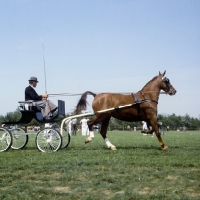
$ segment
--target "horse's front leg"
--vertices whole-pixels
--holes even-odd
[[[146,134],[151,134],[152,135],[154,131],[153,131],[151,126],[148,122],[147,125],[147,129],[141,131],[141,133]]]
[[[152,126],[152,130],[149,131],[149,132],[151,135],[154,131],[158,139],[160,145],[163,149],[165,151],[169,151],[169,150],[168,146],[165,145],[161,137],[161,135],[159,131],[157,120],[157,118],[153,120],[150,120],[150,122]]]

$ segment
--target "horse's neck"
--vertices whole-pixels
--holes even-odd
[[[144,87],[141,91],[142,91],[143,94],[144,92],[145,97],[156,100],[158,100],[160,91],[161,90],[160,86],[160,82],[156,79],[153,81],[151,81],[146,85]]]

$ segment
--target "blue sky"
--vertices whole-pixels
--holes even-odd
[[[36,89],[39,94],[45,93],[44,63],[42,45],[44,45],[44,53],[46,72],[47,93],[69,93],[78,94],[89,90],[96,93],[107,92],[136,92],[161,71],[166,70],[166,74],[177,91],[176,96],[160,95],[158,107],[158,113],[182,115],[188,114],[192,117],[199,118],[200,114],[200,95],[199,91],[200,77],[200,0],[88,0],[0,0],[0,81],[1,100],[0,115],[4,115],[8,112],[15,111],[20,100],[24,100],[24,90],[28,83],[28,79],[32,76],[38,77],[39,83]],[[65,101],[67,114],[73,110],[80,96],[58,96],[49,98],[56,103],[58,98]],[[93,97],[88,97],[90,105]],[[88,111],[92,111],[89,105]]]

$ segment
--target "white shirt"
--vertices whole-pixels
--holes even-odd
[[[143,130],[146,129],[147,129],[147,123],[144,121],[142,121],[143,126]]]
[[[72,120],[72,124],[76,124],[77,123],[77,119],[75,118],[73,119]]]
[[[87,123],[88,119],[82,118],[84,119],[80,120],[80,123],[82,124],[82,128],[83,127],[87,126]]]

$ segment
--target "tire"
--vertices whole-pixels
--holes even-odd
[[[46,152],[53,152],[57,151],[61,148],[62,142],[62,138],[60,134],[56,129],[50,128],[46,128],[38,132],[35,141],[36,145],[39,151]]]
[[[0,126],[0,152],[2,152],[6,151],[11,147],[12,143],[12,136],[11,132],[7,129],[5,128],[1,128]]]
[[[62,137],[62,146],[61,147],[62,149],[67,147],[69,145],[71,137],[69,133],[64,129],[63,128]]]
[[[12,134],[13,138],[13,140],[11,148],[16,150],[19,149],[23,149],[26,145],[28,142],[28,135],[26,135],[26,131],[24,129],[20,128],[14,128],[10,130]]]

